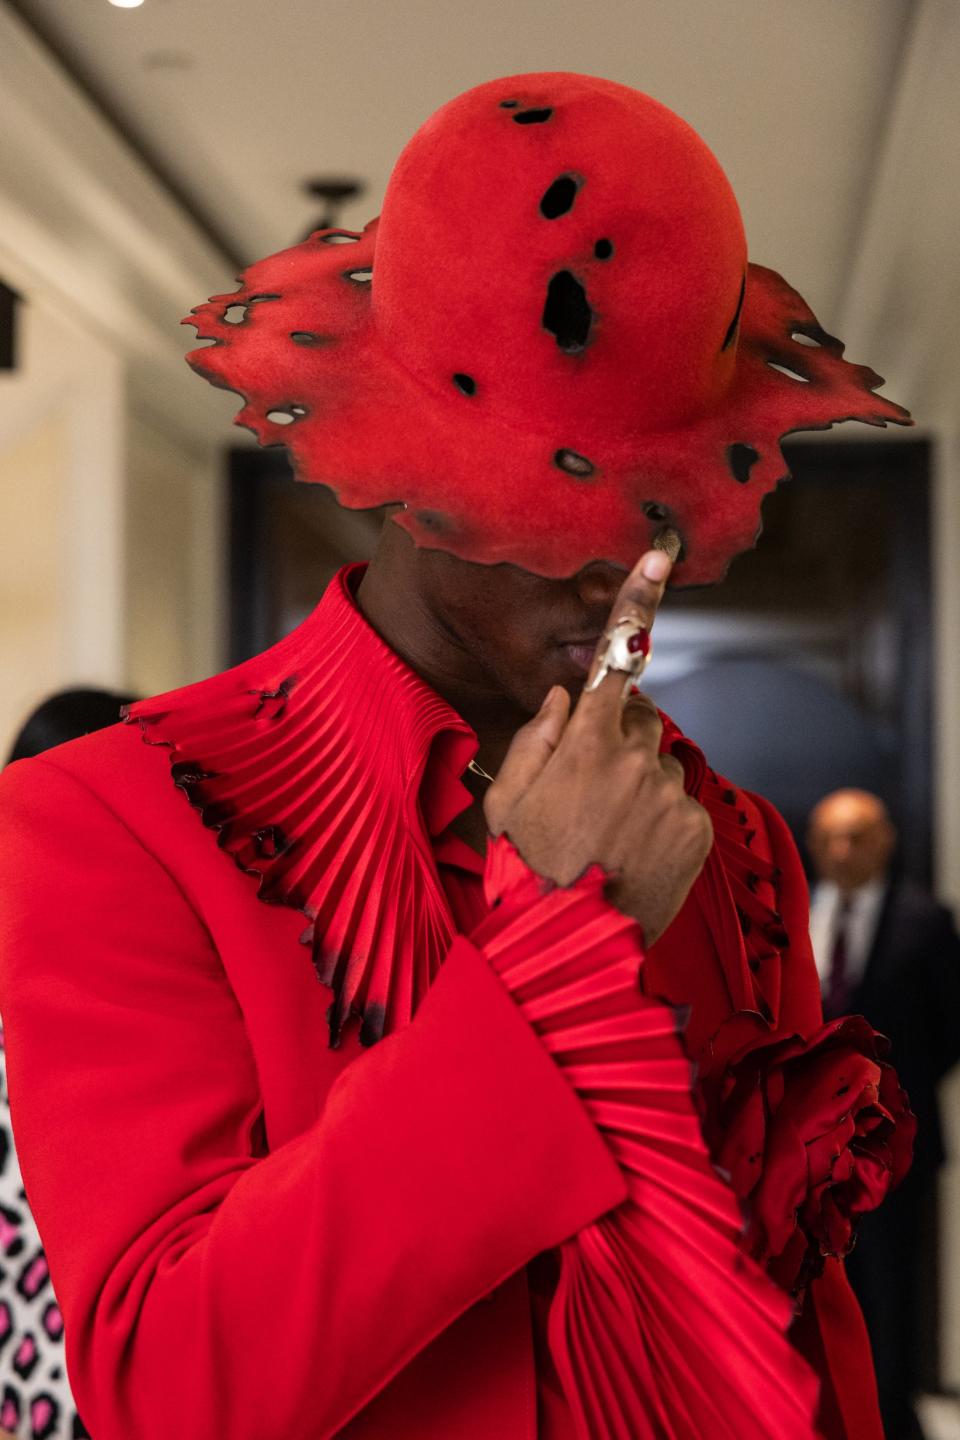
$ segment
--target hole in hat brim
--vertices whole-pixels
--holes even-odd
[[[807,326],[794,328],[791,332],[791,339],[795,342],[809,348],[836,348],[841,344],[818,325],[812,323]]]
[[[591,461],[581,454],[569,448],[561,448],[554,453],[554,463],[561,470],[577,479],[586,479],[592,477],[595,472],[595,467]]]
[[[727,447],[727,462],[734,479],[741,484],[745,484],[749,481],[751,468],[759,458],[759,452],[750,445],[743,443],[734,443]]]
[[[789,364],[781,361],[767,360],[766,362],[767,366],[792,380],[803,383],[809,383],[810,377],[802,373]]]
[[[224,311],[222,317],[223,321],[232,325],[238,325],[244,323],[249,317],[248,312],[250,307],[255,304],[277,300],[281,298],[278,294],[268,293],[252,295],[243,301],[235,301],[228,305]]]
[[[645,517],[656,523],[662,523],[668,520],[669,514],[667,508],[657,502],[649,501],[643,503],[641,507],[643,513]]]
[[[289,425],[300,419],[308,413],[305,406],[297,404],[293,404],[286,406],[278,406],[268,411],[266,416],[267,420],[274,424],[284,426]]]

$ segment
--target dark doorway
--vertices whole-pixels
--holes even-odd
[[[372,552],[384,513],[381,509],[362,512],[343,510],[324,486],[296,483],[285,450],[278,448],[258,449],[243,447],[231,451],[229,458],[229,608],[230,664],[235,664],[270,646],[304,619],[318,602],[334,573],[347,561],[367,559]]]
[[[809,809],[825,792],[851,784],[882,795],[900,829],[902,869],[923,884],[931,879],[931,581],[929,551],[929,452],[927,442],[883,440],[795,443],[787,448],[794,479],[765,501],[763,537],[757,550],[736,559],[723,586],[671,594],[659,620],[648,688],[659,705],[704,748],[714,766],[742,786],[762,792],[776,804],[801,842]]]

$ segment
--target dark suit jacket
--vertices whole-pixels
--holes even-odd
[[[938,1081],[960,1060],[960,941],[950,912],[912,882],[894,877],[888,887],[866,969],[849,1007],[852,1013],[861,1013],[891,1041],[890,1060],[897,1070],[918,1120],[914,1171],[935,1169],[945,1158],[937,1094]]]

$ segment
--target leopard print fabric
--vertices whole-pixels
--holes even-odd
[[[45,1256],[26,1199],[12,1138],[2,1033],[0,1027],[0,1430],[23,1440],[78,1440],[89,1435],[76,1413],[65,1370],[62,1315],[53,1294]]]

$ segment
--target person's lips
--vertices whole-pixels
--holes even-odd
[[[586,674],[590,668],[600,638],[599,635],[583,639],[562,642],[561,649],[571,662],[574,668]]]

